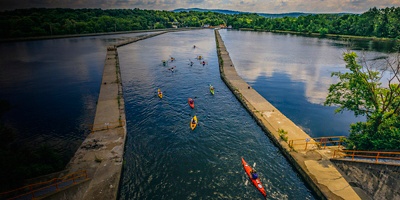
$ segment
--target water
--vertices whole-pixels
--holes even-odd
[[[36,146],[45,143],[70,156],[72,155],[90,130],[90,126],[93,122],[106,53],[106,46],[113,44],[120,40],[129,36],[142,35],[146,33],[134,34],[97,36],[46,40],[0,43],[0,80],[0,99],[8,101],[11,105],[11,110],[2,116],[2,121],[16,131],[16,138],[12,145],[23,146]]]
[[[246,183],[247,179],[241,163],[242,155],[251,165],[255,162],[270,199],[314,199],[310,191],[285,159],[220,79],[214,34],[212,30],[170,33],[138,42],[118,49],[122,75],[128,132],[125,153],[125,160],[120,199],[255,199],[263,197],[252,185]],[[193,131],[189,128],[190,120],[192,115],[197,115],[200,125]],[[171,56],[177,60],[164,67],[161,62]],[[208,65],[202,66],[195,58],[200,55],[204,57]],[[195,98],[195,109],[191,109],[187,102],[187,98]],[[161,100],[155,94],[159,87],[165,94]],[[216,87],[214,97],[209,92],[209,83]],[[167,69],[174,66],[176,70],[172,72]],[[195,62],[193,66],[189,65],[190,60]]]
[[[261,194],[248,183],[240,161],[242,155],[251,166],[254,162],[268,193],[272,199],[314,199],[313,195],[278,150],[269,140],[220,79],[213,30],[202,30],[164,34],[119,48],[128,130],[121,194],[121,199],[252,199],[261,198]],[[93,121],[107,46],[127,37],[141,34],[102,36],[6,43],[0,43],[0,99],[9,101],[13,108],[2,116],[2,121],[14,128],[19,136],[14,143],[36,145],[46,142],[72,155],[88,132]],[[321,106],[326,94],[326,88],[335,81],[330,76],[330,72],[345,69],[341,56],[347,43],[342,41],[279,34],[246,32],[221,30],[221,34],[239,74],[261,94],[292,120],[313,136],[334,135],[346,135],[349,124],[357,120],[349,113],[334,115],[333,108]],[[370,60],[387,56],[386,44],[380,45],[358,42],[355,47],[359,53],[362,48],[366,49],[366,57]],[[193,132],[189,127],[190,119],[195,113],[198,117],[200,124]],[[167,66],[162,66],[161,60],[169,59],[171,55],[177,60]],[[195,99],[195,109],[191,110],[186,102],[189,97]],[[204,56],[207,63],[204,67],[195,59],[199,55]],[[212,97],[208,89],[209,83],[216,87],[216,93]],[[159,87],[164,93],[164,98],[160,100],[155,94]],[[173,74],[168,68],[177,66]],[[196,62],[193,66],[189,66],[189,60]]]
[[[359,41],[351,43],[339,40],[325,39],[284,34],[221,30],[220,33],[238,73],[242,78],[265,98],[312,137],[333,136],[348,136],[350,124],[359,121],[366,120],[362,117],[355,118],[351,112],[334,113],[335,107],[329,107],[323,106],[330,85],[337,82],[337,78],[331,77],[331,72],[346,71],[342,55],[350,48],[358,54],[360,59],[364,56],[370,65],[379,65],[383,59],[388,57],[387,53],[377,51],[390,51],[394,46],[394,42],[387,42]]]

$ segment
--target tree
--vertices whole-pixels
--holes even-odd
[[[364,61],[364,67],[356,62],[357,54],[353,52],[344,53],[344,60],[346,63],[346,68],[350,71],[345,73],[339,72],[332,73],[332,76],[339,77],[339,82],[330,86],[328,95],[324,104],[327,105],[339,105],[335,112],[341,112],[345,110],[352,111],[355,116],[366,116],[366,122],[359,122],[351,125],[348,147],[366,150],[394,150],[400,148],[400,58],[399,54],[394,58],[385,60],[385,66],[379,70],[368,64]],[[388,74],[387,86],[382,86],[383,80]]]

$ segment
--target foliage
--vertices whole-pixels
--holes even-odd
[[[211,12],[199,12],[195,11],[183,12],[176,12],[153,10],[127,9],[71,9],[63,8],[47,9],[43,8],[23,9],[0,12],[0,38],[7,38],[77,34],[97,33],[154,29],[171,28],[174,23],[180,27],[200,27],[206,24],[213,26],[222,25],[220,24],[229,25],[236,29],[246,29],[266,31],[293,31],[307,34],[316,33],[322,35],[333,34],[395,38],[400,39],[400,7],[394,7],[379,9],[374,7],[362,14],[313,14],[297,17],[267,18],[253,13],[226,14]]]
[[[348,143],[348,147],[366,150],[398,150],[400,146],[400,88],[400,56],[394,59],[386,59],[386,66],[379,71],[373,68],[364,61],[364,67],[356,62],[357,54],[353,52],[344,53],[344,60],[346,63],[346,68],[350,71],[345,73],[339,72],[335,72],[331,75],[339,78],[339,82],[330,86],[328,95],[324,105],[339,105],[335,112],[341,112],[345,110],[352,111],[355,116],[366,116],[366,121],[356,123],[351,125],[350,135]],[[388,80],[388,86],[382,86],[383,72],[390,72],[391,76]]]
[[[287,137],[288,132],[282,129],[278,129],[278,133],[281,139],[286,142],[288,141],[288,135]]]

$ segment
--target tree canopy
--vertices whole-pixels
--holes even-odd
[[[364,62],[364,67],[356,62],[357,54],[353,52],[344,53],[344,60],[346,63],[346,67],[349,71],[344,73],[340,72],[335,72],[331,75],[339,78],[338,83],[330,85],[329,92],[324,105],[335,105],[339,106],[335,112],[341,112],[344,110],[352,111],[355,116],[366,116],[366,121],[352,124],[350,130],[349,147],[352,148],[367,150],[398,150],[400,147],[400,62],[400,55],[392,59],[386,59],[386,65],[380,71]],[[387,81],[388,85],[382,85],[383,73],[391,74]]]
[[[400,7],[390,7],[381,9],[373,8],[362,14],[313,14],[297,17],[267,18],[254,13],[226,14],[211,12],[201,12],[197,11],[181,12],[162,11],[156,10],[126,9],[72,9],[62,8],[48,9],[42,8],[22,9],[0,12],[0,36],[3,38],[10,38],[42,36],[97,33],[168,28],[171,28],[173,23],[181,27],[200,27],[206,24],[213,26],[223,24],[227,26],[231,25],[235,29],[246,28],[254,30],[273,31],[293,31],[307,34],[316,33],[321,35],[332,34],[394,38],[400,39]]]

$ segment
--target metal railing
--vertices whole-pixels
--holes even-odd
[[[19,199],[34,199],[41,196],[54,192],[58,191],[58,190],[85,180],[88,180],[88,176],[86,170],[82,170],[67,175],[61,178],[54,178],[48,181],[32,184],[6,192],[0,193],[0,199],[6,199],[10,200]]]
[[[372,151],[351,150],[335,150],[333,156],[334,159],[343,158],[351,158],[352,161],[354,161],[372,162],[376,163],[380,162],[382,163],[386,163],[390,162],[395,161],[396,164],[400,164],[400,152],[392,152]]]
[[[332,136],[330,137],[325,137],[309,138],[301,139],[291,140],[290,139],[288,143],[290,148],[297,149],[299,148],[295,148],[300,146],[306,150],[312,145],[317,146],[318,149],[322,149],[320,148],[326,149],[327,146],[338,146],[339,149],[343,144],[346,137],[344,136]]]

